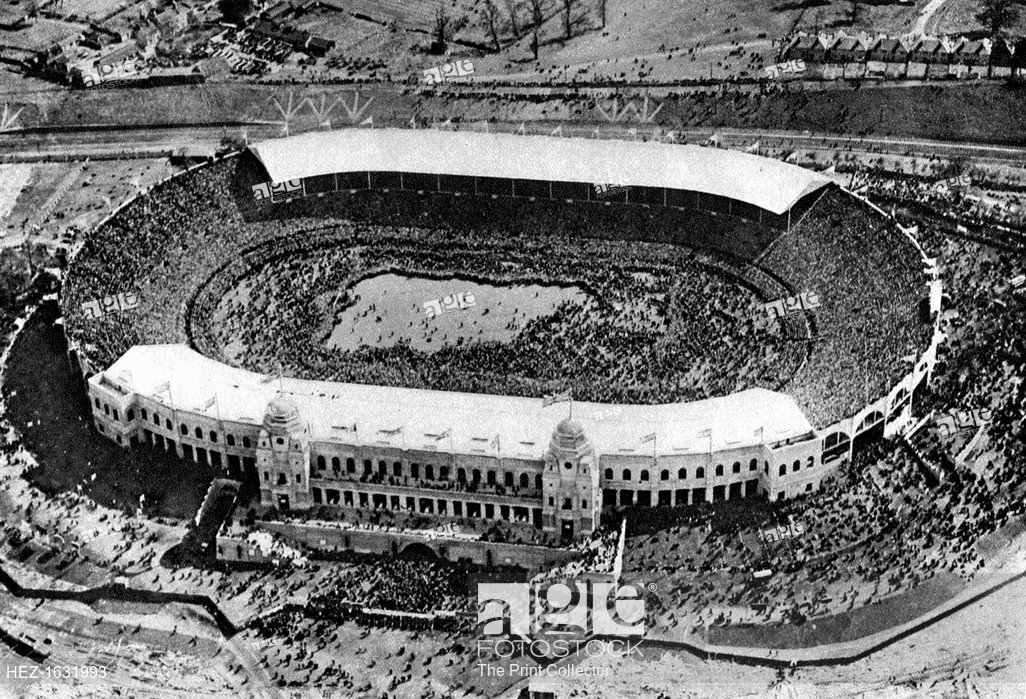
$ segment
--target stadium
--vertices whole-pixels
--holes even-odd
[[[242,480],[278,511],[330,506],[523,523],[565,540],[595,531],[604,511],[630,506],[670,507],[747,498],[782,500],[813,491],[861,443],[908,428],[914,396],[935,368],[941,290],[937,270],[913,237],[883,212],[811,171],[756,155],[689,145],[419,130],[357,129],[319,132],[259,144],[166,181],[125,204],[95,230],[71,263],[61,302],[70,355],[86,379],[96,429],[125,448],[162,448]],[[117,307],[128,293],[138,304]]]

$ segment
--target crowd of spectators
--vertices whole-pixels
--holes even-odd
[[[993,411],[993,420],[980,428],[969,458],[957,463],[951,451],[964,442],[927,422],[917,434],[862,447],[819,492],[775,505],[754,521],[722,523],[713,512],[693,514],[672,525],[630,537],[624,566],[629,576],[665,581],[649,610],[655,634],[673,637],[696,633],[722,640],[715,627],[742,623],[770,625],[846,613],[895,595],[916,596],[919,590],[956,590],[975,580],[988,561],[997,562],[1012,538],[1022,533],[1026,474],[1021,467],[1026,449],[1026,392],[1023,387],[1026,363],[1024,298],[1009,281],[1022,271],[1021,257],[956,238],[942,238],[931,225],[922,232],[928,251],[946,261],[944,272],[951,305],[941,320],[949,341],[941,347],[936,378],[916,410],[923,413],[986,408]],[[770,544],[759,536],[758,530],[800,521],[804,532]],[[771,574],[762,581],[754,575],[760,571]]]
[[[241,165],[229,160],[176,179],[135,202],[95,232],[75,260],[64,294],[68,328],[99,366],[107,365],[134,344],[188,341],[217,359],[271,374],[281,362],[289,375],[342,381],[536,397],[572,386],[576,399],[615,403],[658,403],[695,400],[757,386],[792,391],[815,419],[835,419],[861,408],[863,397],[876,398],[896,372],[885,366],[866,381],[872,363],[912,353],[927,330],[915,321],[921,267],[887,226],[838,193],[828,193],[798,225],[774,243],[761,268],[738,260],[771,242],[765,230],[737,221],[733,232],[724,217],[683,216],[670,210],[545,204],[537,211],[519,200],[444,199],[399,193],[317,198],[258,210],[238,178]],[[560,302],[544,316],[524,321],[512,339],[451,344],[430,352],[412,349],[408,342],[341,351],[325,341],[351,302],[351,288],[358,280],[384,272],[438,278],[469,277],[498,286],[526,282],[579,286],[587,291],[586,300]],[[759,304],[802,290],[816,291],[825,303],[813,320],[803,313],[769,323]],[[87,320],[77,308],[83,300],[136,290],[142,303],[136,311]],[[734,253],[725,257],[670,244],[678,241]],[[808,341],[814,321],[821,331],[814,344]],[[453,202],[462,208],[458,221],[451,215]],[[693,220],[695,230],[675,230]]]
[[[814,313],[816,326],[815,345],[806,364],[783,389],[797,400],[813,423],[824,426],[852,414],[889,392],[893,385],[913,368],[907,357],[917,358],[929,343],[933,325],[920,312],[920,304],[929,296],[922,258],[912,243],[891,223],[843,191],[831,190],[788,232],[775,242],[759,264],[789,281],[798,289],[815,291],[822,305]]]

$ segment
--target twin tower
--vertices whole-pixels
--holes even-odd
[[[558,534],[564,541],[592,533],[599,525],[601,502],[599,471],[594,448],[580,425],[566,418],[555,427],[545,455],[535,460],[516,458],[514,467],[507,466],[500,457],[490,457],[484,465],[481,455],[433,452],[421,455],[411,450],[398,454],[394,447],[346,443],[333,436],[330,440],[310,434],[293,399],[281,394],[268,403],[258,440],[256,458],[262,503],[282,509],[307,509],[320,503],[319,494],[352,488],[355,492],[336,504],[343,506],[413,510],[419,513],[479,513],[483,519],[528,519],[544,531]],[[314,469],[311,464],[321,455],[338,453],[341,448],[354,464],[393,464],[405,474],[416,474],[402,479],[402,488],[395,487],[387,477],[366,479],[350,470],[342,473]],[[449,462],[445,474],[477,472],[483,470],[490,478],[474,487],[449,487],[445,478],[422,480],[408,461],[423,459]],[[537,486],[525,488],[501,487],[513,481]],[[447,498],[443,509],[441,495]]]

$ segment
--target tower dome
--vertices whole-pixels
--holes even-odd
[[[576,451],[587,442],[587,438],[580,424],[568,418],[558,423],[552,435],[551,446],[565,450]]]
[[[280,394],[269,402],[265,414],[263,425],[269,432],[277,434],[290,434],[302,432],[302,425],[298,408],[295,402],[290,397]]]

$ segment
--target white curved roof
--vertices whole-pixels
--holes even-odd
[[[541,458],[558,423],[567,416],[570,407],[566,402],[543,407],[541,399],[283,378],[279,380],[217,362],[183,345],[138,345],[131,348],[108,369],[89,381],[111,381],[123,390],[167,403],[172,395],[175,409],[233,422],[260,425],[268,405],[281,391],[295,400],[303,423],[309,423],[314,441],[329,440],[353,441],[353,435],[339,429],[356,424],[358,441],[364,444],[529,458]],[[646,455],[657,449],[660,456],[707,453],[748,447],[807,436],[814,430],[793,398],[782,393],[756,388],[702,401],[656,405],[611,405],[573,401],[573,420],[580,423],[599,454]],[[166,383],[170,391],[155,399],[156,389]],[[642,440],[654,432],[656,444]],[[492,444],[498,434],[498,449]],[[448,431],[449,438],[437,439]]]
[[[250,148],[275,182],[340,172],[367,171],[388,171],[594,183],[612,183],[691,190],[733,198],[782,215],[803,196],[828,184],[830,180],[812,171],[772,159],[740,152],[692,145],[677,145],[654,142],[625,141],[453,131],[401,129],[347,129],[313,132],[282,139],[265,141]]]

